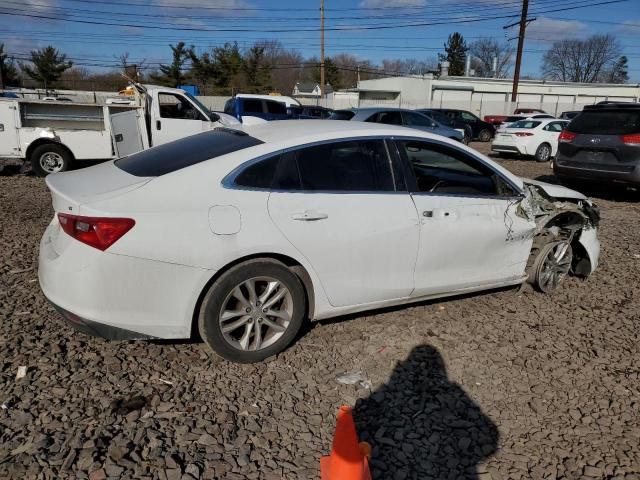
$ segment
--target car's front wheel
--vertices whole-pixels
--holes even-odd
[[[306,308],[304,289],[300,280],[287,266],[275,260],[267,259],[255,259],[234,266],[211,285],[204,298],[199,317],[199,332],[203,339],[214,352],[228,360],[241,363],[251,363],[263,360],[282,351],[294,340],[302,325]]]
[[[550,293],[556,289],[569,272],[571,268],[573,257],[572,247],[569,243],[561,241],[556,241],[545,244],[538,252],[531,270],[529,281],[538,289],[545,293]]]

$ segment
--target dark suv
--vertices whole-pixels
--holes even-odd
[[[484,121],[468,111],[452,109],[431,108],[433,109],[425,109],[417,110],[430,116],[432,111],[434,115],[443,114],[450,118],[453,123],[453,128],[459,129],[463,129],[467,132],[470,132],[471,139],[477,139],[484,142],[490,141],[495,133],[495,126],[490,123]]]
[[[586,180],[608,183],[619,183],[640,186],[640,103],[614,103],[610,102],[584,107],[583,111],[571,121],[559,137],[558,152],[553,167],[555,175],[566,182]]]

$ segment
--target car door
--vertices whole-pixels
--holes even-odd
[[[184,96],[173,92],[165,92],[159,91],[155,99],[154,112],[155,121],[152,126],[153,138],[153,145],[159,145],[202,132],[210,129],[211,123],[197,107]]]
[[[563,121],[553,121],[544,126],[541,131],[541,140],[539,144],[546,142],[551,145],[551,156],[555,156],[557,152],[558,146],[558,139],[559,135],[562,130],[569,122]]]
[[[452,292],[461,289],[499,284],[505,280],[522,278],[531,247],[534,224],[516,213],[522,196],[516,187],[486,164],[465,151],[436,141],[406,139],[396,141],[397,151],[406,169],[409,189],[421,219],[420,243],[415,272],[415,288],[413,296]]]
[[[413,289],[413,271],[418,250],[419,219],[414,205],[407,190],[398,191],[396,183],[398,176],[394,172],[385,142],[381,139],[354,139],[333,141],[300,148],[283,155],[268,203],[269,214],[276,225],[288,240],[313,266],[332,305],[337,306],[359,305],[385,300],[408,297]]]

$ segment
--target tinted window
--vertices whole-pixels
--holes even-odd
[[[200,112],[196,109],[194,105],[181,95],[169,93],[161,93],[158,95],[159,105],[159,111],[162,118],[180,119],[195,120],[204,120]]]
[[[277,114],[286,115],[287,113],[287,109],[284,103],[281,103],[276,101],[272,101],[267,100],[265,103],[267,108],[267,112],[271,114]]]
[[[368,122],[372,122],[386,124],[399,125],[403,124],[402,120],[401,113],[397,111],[384,111],[375,114],[371,116],[364,121]]]
[[[444,146],[427,142],[407,140],[398,142],[400,153],[409,163],[415,175],[417,191],[448,194],[485,195],[497,195],[496,184],[493,179],[494,172],[487,167],[476,161],[460,151]]]
[[[403,112],[403,116],[405,120],[405,124],[409,126],[417,126],[430,127],[434,122],[432,119],[425,115],[420,114],[411,112]]]
[[[253,113],[263,113],[262,106],[262,101],[258,99],[259,100],[253,99],[243,99],[243,112],[248,114]]]
[[[313,191],[394,191],[394,186],[389,161],[383,140],[363,140],[338,142],[304,148],[285,157],[274,188]]]
[[[355,112],[347,110],[345,110],[339,111],[341,110],[332,112],[328,119],[333,120],[350,120],[355,114]]]
[[[142,177],[153,177],[162,175],[220,156],[257,145],[262,144],[263,142],[242,132],[224,128],[218,128],[212,131],[205,132],[184,138],[116,160],[115,165],[129,174]]]
[[[628,110],[623,111],[619,110],[584,110],[572,120],[567,129],[576,133],[588,134],[621,135],[640,132],[640,109],[638,110]]]
[[[272,183],[278,164],[281,155],[276,155],[247,166],[236,178],[234,183],[239,186],[258,188],[263,188],[267,189],[271,187]]]
[[[230,99],[225,102],[224,111],[224,113],[231,115],[233,115],[235,114],[234,109],[234,100],[232,99]]]

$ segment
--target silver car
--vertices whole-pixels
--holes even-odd
[[[427,132],[444,136],[448,138],[462,142],[464,139],[464,133],[458,130],[442,125],[426,115],[412,110],[396,108],[374,107],[368,107],[366,108],[358,108],[343,110],[336,110],[327,118],[330,120],[348,120],[397,125],[418,129]]]

